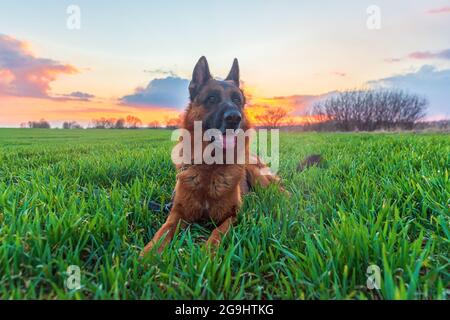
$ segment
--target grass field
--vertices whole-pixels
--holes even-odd
[[[273,189],[259,190],[247,196],[237,224],[228,235],[214,258],[208,255],[203,243],[209,234],[211,226],[194,225],[179,234],[161,256],[153,255],[140,262],[139,251],[166,219],[164,214],[149,211],[146,204],[150,199],[163,202],[169,201],[175,181],[175,171],[170,159],[170,131],[138,130],[109,131],[105,130],[44,130],[0,129],[0,298],[5,299],[177,299],[208,298],[227,299],[447,299],[450,286],[450,179],[450,136],[442,134],[338,134],[294,133],[281,135],[280,173],[293,197],[289,198]],[[297,162],[310,153],[321,153],[326,159],[325,167],[309,169],[301,173],[296,172]],[[72,291],[65,288],[66,270],[70,264],[81,268],[81,289]],[[369,290],[366,285],[368,265],[378,265],[381,270],[381,290]]]

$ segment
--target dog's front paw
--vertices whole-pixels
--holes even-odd
[[[211,258],[214,258],[216,254],[218,248],[220,244],[220,240],[217,241],[217,239],[213,239],[210,237],[205,243],[205,247],[207,252]]]
[[[207,248],[217,248],[220,244],[221,240],[220,236],[212,235],[208,239],[205,244]]]
[[[139,254],[139,258],[144,258],[149,252],[153,250],[154,246],[154,241],[150,241]],[[162,247],[160,247],[158,251],[158,253],[161,253],[162,249]]]

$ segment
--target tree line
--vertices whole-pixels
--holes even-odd
[[[305,124],[298,124],[292,123],[287,110],[281,106],[266,108],[265,112],[255,117],[260,126],[272,128],[284,126],[285,127],[299,127],[303,130],[336,131],[365,131],[401,129],[411,130],[425,117],[428,104],[427,99],[418,95],[395,89],[369,89],[367,90],[356,90],[346,91],[334,94],[325,99],[315,103],[304,118]]]
[[[301,127],[302,130],[335,131],[352,131],[356,130],[361,131],[404,129],[408,130],[412,129],[420,123],[424,127],[422,120],[426,114],[428,103],[427,99],[418,95],[395,89],[368,89],[366,90],[353,90],[336,93],[314,104],[305,118],[307,122],[300,125],[293,123],[293,119],[284,106],[267,107],[264,112],[256,116],[255,119],[260,127],[276,128],[281,126],[296,128]],[[137,129],[143,126],[142,120],[129,114],[127,117],[118,119],[102,117],[91,121],[89,128],[102,129]],[[173,129],[179,127],[181,121],[181,117],[166,120],[165,125],[155,120],[147,124],[146,128],[166,128]],[[24,127],[35,128],[50,128],[50,124],[42,118],[40,121],[31,121]],[[83,128],[76,121],[63,122],[63,129],[76,129]]]
[[[165,128],[173,129],[179,127],[181,121],[181,117],[176,118],[168,119],[163,123],[159,121],[152,121],[144,125],[142,120],[136,116],[128,115],[127,117],[118,119],[114,118],[109,118],[103,117],[95,119],[92,119],[88,127],[94,129],[131,129],[146,128],[150,129]],[[30,121],[26,123],[21,123],[20,128],[38,128],[51,129],[51,124],[47,120],[43,119],[37,121]],[[75,121],[65,121],[62,125],[62,129],[83,129],[82,125]]]
[[[101,129],[137,129],[143,127],[143,122],[140,118],[130,115],[125,118],[121,118],[117,119],[113,118],[107,118],[103,117],[98,119],[92,119],[90,128]],[[181,117],[177,117],[179,118],[166,119],[165,123],[160,122],[155,120],[148,123],[145,127],[151,129],[163,128],[167,128],[171,129],[179,127],[181,119]]]
[[[103,117],[98,119],[94,119],[90,122],[92,122],[92,128],[101,129],[124,129],[128,128],[131,129],[135,129],[139,128],[142,124],[142,120],[137,117],[129,115],[125,118],[121,118],[117,119],[113,118],[105,118]]]
[[[42,119],[38,121],[30,121],[27,123],[22,123],[21,126],[23,128],[27,127],[32,128],[42,128],[47,129],[51,128],[51,126],[49,122],[44,119]]]

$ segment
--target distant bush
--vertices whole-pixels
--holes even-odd
[[[102,117],[102,118],[92,120],[92,127],[96,129],[111,129],[115,128],[115,126],[116,120],[113,118],[106,118]]]
[[[333,130],[351,131],[355,130],[368,131],[383,129],[413,129],[415,123],[424,117],[428,103],[426,99],[420,96],[393,89],[372,89],[368,90],[358,90],[339,93],[323,101],[318,102],[313,106],[312,115],[320,119],[319,123],[310,124],[318,130]]]
[[[174,118],[168,119],[166,121],[166,128],[171,130],[176,129],[182,126],[183,121],[183,116],[179,116],[178,118]]]
[[[99,129],[124,129],[128,128],[131,129],[135,129],[139,128],[142,124],[142,120],[137,117],[130,115],[125,118],[127,119],[120,118],[116,120],[115,118],[105,118],[103,117],[98,119],[94,119],[91,121],[92,125],[92,128]]]
[[[52,127],[51,126],[49,122],[44,119],[42,119],[38,121],[29,121],[28,123],[28,127],[31,128],[44,128],[48,129]]]
[[[65,129],[82,129],[82,126],[75,121],[66,121],[65,123],[64,121],[62,128]]]
[[[450,131],[450,120],[439,120],[435,121],[420,121],[415,124],[414,129],[417,130],[441,131],[446,131],[446,132]]]
[[[136,129],[140,127],[142,124],[142,120],[137,117],[129,115],[126,118],[126,123],[128,127],[128,128],[132,129]]]
[[[124,129],[126,128],[126,124],[125,119],[122,118],[118,119],[115,123],[114,128],[117,129]]]
[[[152,121],[147,124],[147,128],[152,129],[157,129],[162,128],[162,126],[160,122],[155,120],[156,121]]]

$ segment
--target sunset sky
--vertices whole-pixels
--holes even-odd
[[[252,1],[104,1],[18,0],[2,2],[0,6],[0,126],[14,127],[29,120],[47,119],[55,126],[66,120],[75,120],[86,126],[92,118],[138,116],[146,123],[155,120],[163,122],[178,115],[187,103],[187,87],[196,61],[203,55],[207,56],[212,73],[218,77],[225,77],[235,56],[239,59],[243,84],[253,103],[260,106],[282,106],[288,108],[292,117],[301,117],[307,107],[322,97],[340,90],[377,86],[396,87],[426,96],[430,102],[428,119],[450,118],[450,1],[431,0],[367,1]],[[70,4],[80,8],[80,29],[69,29],[67,23],[72,15],[66,12]],[[374,4],[380,9],[379,29],[368,28],[367,20],[374,16],[367,9]]]

